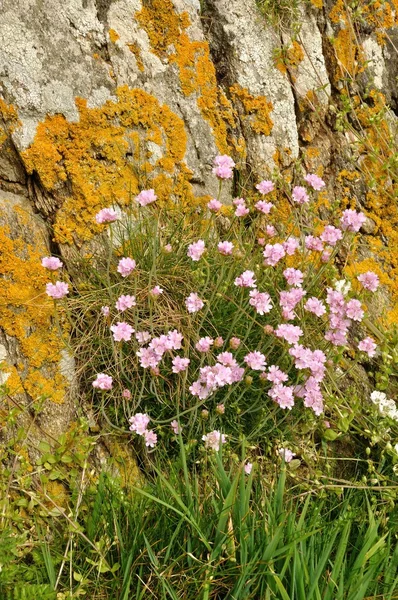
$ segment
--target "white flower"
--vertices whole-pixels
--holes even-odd
[[[345,295],[350,291],[351,287],[351,283],[346,280],[343,279],[341,280],[336,281],[335,285],[335,289],[339,292]]]

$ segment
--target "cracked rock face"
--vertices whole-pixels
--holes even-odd
[[[84,117],[93,124],[99,113],[112,126],[109,107],[121,108],[119,89],[126,89],[127,104],[119,110],[118,117],[129,111],[138,91],[142,93],[142,112],[133,114],[130,120],[144,138],[149,163],[157,170],[166,152],[165,133],[170,123],[181,125],[175,162],[195,195],[217,195],[217,185],[210,172],[215,154],[231,154],[254,183],[277,167],[284,170],[300,158],[308,170],[320,169],[330,176],[332,194],[352,132],[342,135],[330,127],[337,118],[330,105],[345,83],[336,79],[336,73],[353,68],[346,48],[338,46],[347,30],[346,16],[332,13],[336,0],[326,0],[322,9],[315,7],[319,2],[303,3],[298,12],[298,34],[272,26],[259,10],[255,0],[37,0],[2,0],[0,26],[0,214],[4,247],[18,243],[13,249],[32,271],[40,258],[33,250],[51,251],[58,242],[52,228],[67,201],[72,205],[77,188],[72,176],[81,166],[78,161],[68,170],[74,140],[85,141],[85,134],[71,125]],[[16,370],[22,378],[21,401],[28,405],[39,392],[29,366],[54,383],[56,371],[67,388],[73,385],[73,358],[56,351],[50,367],[27,353],[25,336],[36,334],[40,327],[51,328],[53,316],[50,311],[27,329],[24,320],[18,329],[4,323],[0,340],[0,359]],[[396,109],[397,27],[390,29],[385,45],[380,45],[374,27],[364,32],[361,39],[363,53],[368,63],[357,86],[382,88],[392,107]],[[65,394],[63,405],[47,400],[42,424],[54,436],[65,429],[75,413],[70,393]],[[6,302],[16,314],[24,314],[17,297],[10,295]],[[147,135],[154,112],[162,139]],[[95,166],[96,136],[85,157]],[[13,282],[16,275],[11,266],[0,274],[4,280]],[[359,202],[364,202],[365,191],[358,185],[355,192]],[[235,190],[224,187],[224,201],[229,202]],[[63,173],[55,182],[48,183],[48,173]],[[167,108],[167,127],[159,120]],[[32,150],[29,163],[23,150]],[[67,254],[66,245],[56,247]],[[31,288],[31,299],[39,291]],[[41,130],[41,145],[36,141]]]

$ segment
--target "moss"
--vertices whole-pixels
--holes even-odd
[[[244,111],[244,118],[250,125],[254,132],[268,136],[271,134],[273,127],[273,122],[271,119],[270,114],[273,109],[272,103],[267,100],[265,96],[255,96],[249,93],[248,89],[236,84],[230,88],[231,95],[237,100],[240,101]]]

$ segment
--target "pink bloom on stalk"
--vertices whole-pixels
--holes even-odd
[[[103,373],[100,373],[96,375],[96,379],[93,381],[92,386],[99,389],[104,390],[110,390],[112,387],[113,381],[112,377],[107,375]]]
[[[257,351],[255,351],[248,354],[244,357],[244,361],[248,366],[250,368],[254,370],[264,371],[265,369],[266,361],[265,356],[261,353]]]
[[[176,374],[185,371],[188,367],[190,363],[190,359],[188,358],[182,358],[178,356],[177,356],[173,358],[172,363],[172,372]]]
[[[137,413],[128,419],[130,425],[129,430],[134,432],[140,435],[144,435],[145,432],[150,421],[150,417],[144,413]]]
[[[96,222],[99,224],[110,223],[115,221],[119,219],[119,217],[116,211],[112,208],[104,208],[99,211],[95,216]]]
[[[136,267],[136,262],[135,260],[130,258],[131,257],[125,257],[121,259],[120,258],[117,269],[118,273],[120,273],[122,277],[126,277],[131,274],[131,273]]]
[[[235,166],[233,159],[227,155],[217,155],[214,160],[214,166],[212,171],[214,175],[221,179],[229,179],[233,177],[233,169]]]
[[[131,390],[125,389],[122,392],[122,397],[125,399],[130,400],[132,396],[132,395],[130,391]]]
[[[326,313],[326,308],[322,302],[318,299],[315,297],[310,297],[304,305],[304,308],[308,311],[314,314],[319,317],[320,317]]]
[[[181,429],[179,424],[177,420],[172,420],[174,421],[171,421],[170,425],[172,429],[174,434],[177,435],[180,433]]]
[[[164,290],[159,286],[157,285],[150,291],[151,295],[155,296],[155,297],[160,295],[164,293],[163,292]]]
[[[343,230],[347,230],[353,232],[358,232],[366,220],[366,216],[361,212],[357,212],[354,210],[348,209],[344,211],[340,220],[341,227]]]
[[[175,330],[168,332],[167,336],[168,338],[170,349],[177,350],[181,349],[181,343],[183,339],[183,337],[175,328]]]
[[[268,395],[283,409],[287,409],[291,410],[294,405],[294,401],[293,388],[289,386],[285,386],[282,384],[276,384],[269,390]]]
[[[322,253],[321,258],[322,262],[327,263],[331,257],[332,251],[331,249],[325,249]]]
[[[211,211],[215,212],[219,211],[222,206],[222,203],[216,199],[213,199],[208,202],[207,206]]]
[[[273,245],[271,244],[266,244],[264,252],[263,250],[263,255],[265,259],[264,264],[270,266],[275,266],[285,255],[285,250],[282,244],[277,243]]]
[[[282,459],[284,458],[285,462],[286,463],[290,463],[295,455],[297,454],[293,453],[290,449],[285,448],[281,448],[278,452]]]
[[[301,336],[303,335],[303,331],[300,327],[289,324],[280,324],[275,331],[276,336],[282,338],[290,344],[296,344]]]
[[[110,328],[113,333],[113,337],[115,341],[130,341],[131,337],[134,332],[134,329],[128,323],[124,322],[119,322],[115,325],[112,325]]]
[[[271,365],[268,370],[268,374],[266,376],[267,380],[275,384],[285,383],[288,379],[288,375],[281,370],[280,368],[275,365]]]
[[[264,292],[260,292],[257,290],[250,290],[250,297],[249,304],[255,308],[258,314],[263,315],[269,312],[272,308],[271,298],[268,293]]]
[[[142,207],[146,206],[156,201],[157,197],[153,189],[148,189],[150,190],[144,190],[139,193],[136,197],[136,200],[139,204]]]
[[[292,200],[300,205],[302,205],[309,202],[309,197],[305,188],[301,186],[296,186],[293,188],[292,195]]]
[[[274,184],[272,181],[268,180],[264,180],[255,186],[258,191],[263,195],[265,195],[273,191],[274,189]]]
[[[135,296],[127,295],[121,295],[118,299],[115,305],[116,309],[122,312],[136,305],[136,300]]]
[[[318,191],[325,187],[325,183],[320,177],[315,174],[307,174],[304,178],[307,184],[311,186],[314,190]]]
[[[342,234],[341,230],[331,225],[326,225],[320,237],[322,241],[326,242],[327,243],[331,246],[335,246],[337,242],[341,240],[342,238]]]
[[[61,299],[65,297],[69,292],[67,283],[59,281],[58,280],[55,284],[49,283],[46,284],[46,292],[48,296],[53,298],[54,299]]]
[[[109,316],[110,312],[110,310],[109,306],[102,306],[101,308],[101,312],[105,317]]]
[[[266,241],[265,238],[261,237],[260,239],[259,237],[257,241],[260,246],[264,246],[266,245]]]
[[[61,260],[56,257],[44,257],[41,262],[41,265],[49,270],[54,271],[58,269],[63,267],[63,264]]]
[[[273,237],[276,235],[276,231],[275,227],[271,225],[267,225],[265,231],[268,237]]]
[[[305,239],[305,247],[309,250],[318,251],[322,252],[324,248],[324,244],[322,240],[320,238],[312,236],[313,235],[307,235]]]
[[[239,204],[236,209],[235,212],[235,216],[240,217],[246,216],[250,212],[248,208],[247,208],[245,204]]]
[[[173,249],[172,248],[171,244],[166,244],[163,249],[167,253],[171,253]]]
[[[221,353],[217,356],[217,362],[225,366],[232,367],[238,366],[236,360],[230,352],[226,351]]]
[[[370,358],[371,358],[375,355],[377,346],[373,339],[371,337],[367,337],[365,338],[359,342],[358,347],[359,350],[367,353]]]
[[[245,474],[250,475],[252,471],[253,464],[250,462],[246,462],[244,466],[244,470]]]
[[[256,209],[264,214],[269,214],[271,210],[274,206],[273,204],[268,202],[262,201],[258,201],[255,205],[255,207]]]
[[[139,358],[140,366],[145,369],[148,368],[152,368],[152,369],[156,368],[162,358],[153,349],[149,348],[141,348],[141,350],[137,351],[136,354]]]
[[[224,255],[231,255],[234,246],[232,242],[226,241],[222,242],[219,242],[217,247],[220,253]]]
[[[256,288],[256,279],[254,276],[254,272],[249,270],[243,272],[240,276],[236,278],[234,282],[235,286],[241,287],[245,287]]]
[[[284,270],[283,274],[288,284],[288,285],[292,286],[301,287],[301,286],[303,282],[303,278],[304,276],[301,270],[292,268],[288,268]]]
[[[245,205],[245,199],[243,198],[238,197],[234,199],[233,199],[232,203],[236,206]]]
[[[360,275],[357,278],[362,285],[364,289],[374,292],[376,291],[379,285],[379,278],[377,274],[371,271],[367,271],[367,272]]]
[[[145,446],[148,447],[152,447],[152,448],[156,445],[157,441],[157,435],[152,431],[154,430],[148,430],[144,432]]]
[[[294,237],[290,237],[283,243],[283,247],[287,255],[293,256],[296,251],[299,247],[299,240]]]
[[[194,261],[199,261],[206,248],[205,247],[205,242],[202,240],[198,240],[198,241],[189,245],[188,248],[187,255]]]
[[[205,447],[211,449],[215,451],[219,451],[221,444],[226,443],[226,436],[215,430],[205,435],[202,436],[202,439],[205,443]]]
[[[225,413],[225,405],[222,403],[221,403],[216,406],[216,410],[217,414],[222,415]]]
[[[219,336],[215,338],[214,343],[214,348],[221,348],[223,346],[224,342],[223,338],[220,336]]]
[[[232,337],[229,342],[230,347],[234,350],[237,350],[241,342],[241,340],[240,339],[236,337]]]
[[[144,331],[142,332],[136,332],[135,336],[139,344],[144,344],[150,341],[151,339],[151,334],[148,332]]]
[[[296,306],[303,298],[306,294],[305,290],[301,288],[291,288],[291,289],[280,292],[280,304],[282,308],[288,311],[293,311]]]
[[[196,343],[195,348],[200,352],[204,353],[209,351],[211,346],[213,345],[214,341],[213,339],[207,336],[202,338]]]
[[[185,303],[188,311],[190,313],[194,313],[198,311],[203,308],[204,304],[204,302],[200,299],[196,293],[191,293],[188,298],[185,299]]]
[[[346,316],[351,319],[359,322],[363,320],[364,315],[364,311],[362,310],[360,301],[355,299],[351,299],[353,300],[348,301],[346,307]]]

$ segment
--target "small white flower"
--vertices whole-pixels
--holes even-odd
[[[335,286],[336,291],[337,291],[345,295],[349,292],[351,288],[351,283],[348,281],[343,279],[341,280],[336,281]]]

